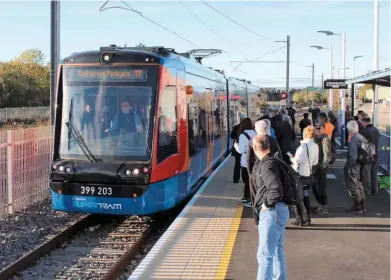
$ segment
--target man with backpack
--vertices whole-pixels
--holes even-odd
[[[328,136],[325,132],[325,123],[319,123],[315,125],[316,132],[316,136],[314,140],[319,148],[319,158],[318,165],[315,171],[316,184],[312,185],[312,188],[317,204],[313,209],[315,213],[320,214],[328,214],[327,203],[328,198],[327,195],[327,169],[332,158],[332,154],[331,141]]]
[[[375,149],[375,157],[372,163],[368,164],[364,164],[362,170],[363,183],[365,192],[369,194],[370,193],[375,195],[378,194],[378,160],[379,144],[380,134],[378,129],[372,125],[370,117],[366,116],[361,119],[360,122],[363,128],[361,131],[361,135],[365,137],[369,142],[374,145]]]
[[[270,152],[270,148],[269,138],[265,135],[256,135],[253,140],[253,145],[254,151],[259,160],[257,167],[255,182],[255,186],[256,194],[254,200],[254,208],[258,215],[259,220],[258,227],[259,242],[257,255],[258,261],[258,273],[257,280],[273,279],[287,280],[286,269],[286,265],[284,251],[284,236],[285,228],[289,220],[289,210],[286,202],[292,202],[294,194],[292,188],[288,188],[284,181],[289,181],[284,175],[284,171],[285,163],[273,157]]]
[[[357,121],[351,121],[347,123],[347,130],[349,135],[349,139],[347,156],[347,160],[344,169],[345,179],[347,188],[354,201],[353,206],[345,210],[349,213],[359,214],[365,212],[365,196],[363,187],[361,181],[361,168],[363,163],[370,161],[371,153],[367,151],[370,149],[370,144],[359,132],[359,127]]]

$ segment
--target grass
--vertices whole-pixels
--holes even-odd
[[[50,121],[51,120],[47,119],[35,118],[37,119],[9,119],[5,122],[0,123],[0,131],[11,130],[24,129],[50,125]]]

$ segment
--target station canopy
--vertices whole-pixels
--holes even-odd
[[[350,79],[346,80],[346,84],[369,84],[387,87],[390,87],[390,80],[391,70],[387,68],[386,70],[381,70],[373,72],[372,73],[360,76]]]

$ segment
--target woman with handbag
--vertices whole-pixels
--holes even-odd
[[[312,185],[316,183],[314,175],[318,162],[319,154],[319,147],[314,141],[316,134],[314,126],[308,126],[303,130],[303,135],[304,139],[300,141],[300,145],[296,151],[295,156],[290,158],[293,163],[293,167],[299,174],[299,190],[302,191],[303,199],[303,203],[294,207],[296,218],[293,224],[299,226],[310,225],[311,221],[310,214],[310,203],[309,194],[308,190],[312,188]]]

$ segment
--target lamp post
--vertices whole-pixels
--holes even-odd
[[[358,56],[354,56],[354,77],[356,77],[356,59],[363,57],[364,56],[360,55]]]
[[[316,31],[319,33],[323,33],[327,35],[328,36],[342,36],[342,61],[343,77],[341,78],[345,79],[346,75],[346,66],[345,68],[346,62],[345,56],[346,52],[346,36],[345,31],[341,34],[330,31],[325,31],[321,30],[323,31]],[[342,123],[341,128],[342,132],[341,139],[341,144],[343,148],[344,146],[344,139],[345,139],[344,135],[344,131],[345,127],[344,128],[345,120],[345,90],[341,90],[340,92],[341,104],[341,119]]]
[[[348,70],[351,68],[339,68],[338,71],[338,77],[340,77],[340,70],[345,69],[343,70]]]
[[[50,61],[51,59],[50,84],[50,112],[51,110],[50,117],[51,124],[53,127],[55,118],[56,98],[56,91],[57,73],[57,69],[60,58],[60,1],[56,1],[52,0],[51,3],[51,43],[50,47],[51,51],[50,52],[51,56]]]
[[[352,99],[352,112],[354,109],[355,105],[354,103],[356,99],[356,84],[354,84],[353,94]],[[357,55],[359,56],[354,56],[354,79],[356,76],[356,59],[363,57],[363,55]]]
[[[286,43],[287,45],[287,51],[286,68],[286,92],[288,96],[288,101],[291,102],[292,102],[292,97],[290,94],[289,89],[289,85],[290,63],[290,37],[291,36],[287,35],[287,40],[285,41],[274,41],[277,43]]]
[[[374,67],[373,71],[378,71],[379,49],[379,0],[374,0]],[[378,108],[378,86],[374,85],[373,87],[374,97],[372,101],[372,115],[373,123],[376,127],[378,120],[378,116],[377,112]]]
[[[318,45],[314,45],[309,47],[315,48],[319,50],[325,49],[329,49],[330,51],[330,79],[334,78],[333,77],[333,71],[332,54],[332,46],[331,46],[328,48],[323,47]],[[332,110],[333,108],[333,91],[331,88],[329,91],[329,109]]]

